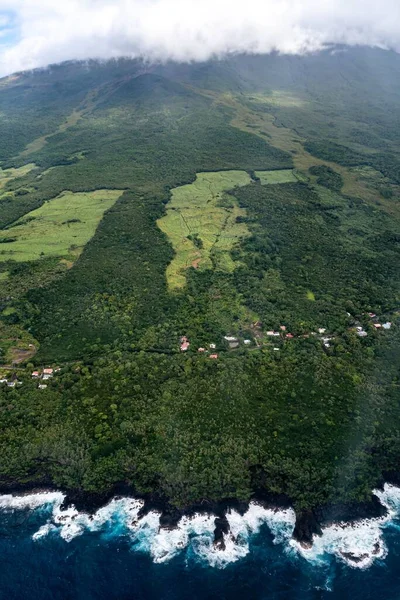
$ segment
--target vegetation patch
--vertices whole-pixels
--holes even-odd
[[[18,168],[10,168],[4,170],[0,168],[0,189],[4,188],[7,183],[15,179],[22,177],[26,175],[36,167],[35,163],[30,163],[25,165]]]
[[[20,326],[0,321],[0,364],[7,365],[17,364],[25,362],[33,357],[39,346],[37,340]],[[3,314],[11,312],[6,310],[2,314],[2,319],[10,318],[12,314]]]
[[[74,193],[66,191],[55,198],[47,202],[39,208],[31,212],[22,219],[14,223],[10,230],[3,230],[1,238],[2,245],[6,242],[13,242],[0,250],[0,261],[31,261],[50,256],[68,257],[72,255],[76,257],[94,233],[105,211],[112,207],[123,191],[117,190],[97,190],[93,192]]]
[[[262,185],[273,184],[292,183],[296,183],[298,180],[293,170],[289,169],[284,169],[282,170],[256,171],[255,174],[260,181]]]
[[[194,183],[174,188],[171,200],[167,207],[166,215],[157,221],[159,227],[168,237],[175,251],[175,256],[167,268],[167,279],[170,289],[182,288],[186,282],[185,270],[190,267],[198,269],[216,268],[230,273],[236,266],[229,252],[241,239],[249,235],[247,227],[238,217],[244,217],[246,212],[239,208],[235,200],[227,195],[227,191],[252,183],[249,174],[243,171],[202,172],[198,174]]]
[[[340,191],[343,186],[343,179],[341,175],[335,171],[330,167],[326,165],[319,165],[317,166],[312,166],[309,170],[310,174],[316,177],[316,183],[334,191],[340,192]]]

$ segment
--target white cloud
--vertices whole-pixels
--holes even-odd
[[[28,0],[0,0],[0,15],[12,10],[18,29],[18,38],[5,50],[0,53],[0,75],[71,59],[104,58],[141,55],[156,60],[173,59],[180,61],[202,60],[229,52],[268,52],[275,50],[285,53],[299,53],[318,49],[329,43],[363,44],[400,49],[400,0],[284,0]]]

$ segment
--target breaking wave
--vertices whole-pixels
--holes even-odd
[[[0,496],[0,508],[3,512],[34,511],[44,522],[33,534],[32,539],[42,544],[48,536],[58,536],[67,543],[85,533],[97,532],[105,538],[124,536],[134,551],[149,553],[155,563],[163,563],[184,552],[186,560],[202,561],[213,567],[222,568],[243,558],[251,551],[252,538],[265,526],[269,530],[274,544],[279,545],[286,555],[298,560],[305,559],[315,566],[325,566],[334,558],[354,568],[367,568],[375,561],[384,559],[387,553],[384,537],[385,529],[398,526],[400,514],[400,488],[385,483],[384,489],[373,491],[389,512],[385,517],[364,520],[353,523],[338,523],[323,529],[322,536],[315,536],[313,546],[307,550],[291,538],[295,523],[295,513],[292,509],[280,510],[267,509],[256,503],[250,503],[249,509],[242,515],[233,509],[227,512],[230,531],[223,535],[223,545],[216,546],[214,542],[215,516],[208,514],[198,514],[182,517],[176,528],[169,530],[160,527],[160,512],[152,511],[140,517],[143,501],[130,498],[115,498],[92,515],[77,511],[73,506],[62,509],[65,496],[60,492],[45,492],[21,496],[7,495]]]

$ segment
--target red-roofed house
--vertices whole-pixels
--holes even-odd
[[[218,359],[218,354],[210,354],[209,358],[212,359]]]

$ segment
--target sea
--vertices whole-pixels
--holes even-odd
[[[142,501],[129,498],[115,498],[93,515],[78,512],[74,507],[62,510],[64,493],[51,491],[32,494],[0,496],[0,600],[204,600],[219,599],[242,600],[286,599],[290,600],[347,599],[400,600],[400,488],[386,484],[383,489],[373,491],[388,511],[385,517],[366,520],[353,524],[339,523],[326,528],[310,549],[303,548],[291,538],[296,516],[291,509],[271,510],[252,502],[244,516],[232,510],[227,514],[231,532],[225,535],[225,549],[213,547],[214,516],[199,513],[191,518],[183,517],[175,530],[160,529],[158,513],[153,511],[139,518]]]

